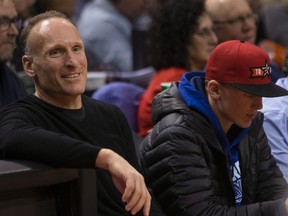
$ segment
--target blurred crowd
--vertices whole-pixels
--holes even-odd
[[[211,87],[211,92],[223,84],[221,75],[216,86],[215,82],[209,83],[203,81],[209,70],[212,77],[213,66],[206,66],[214,51],[223,44],[229,45],[229,41],[234,43],[233,47],[248,46],[247,50],[243,51],[245,62],[250,50],[254,50],[260,56],[254,56],[256,60],[264,56],[266,60],[271,58],[271,64],[266,61],[257,72],[264,71],[263,80],[268,73],[270,83],[274,88],[276,84],[288,89],[287,77],[288,57],[287,53],[288,43],[288,0],[127,0],[13,0],[15,9],[11,1],[0,0],[0,107],[3,107],[31,93],[38,92],[34,85],[38,82],[49,89],[49,81],[41,83],[35,76],[33,82],[26,74],[32,64],[36,65],[27,51],[29,47],[24,52],[22,43],[27,44],[27,41],[22,42],[21,32],[26,27],[29,20],[36,15],[48,11],[55,10],[63,13],[70,19],[68,27],[83,41],[83,62],[87,63],[87,83],[85,91],[81,96],[107,102],[118,106],[123,113],[118,113],[126,124],[124,115],[128,121],[124,129],[130,129],[139,140],[136,144],[136,154],[141,153],[138,148],[143,138],[146,146],[150,147],[160,141],[156,137],[165,130],[167,122],[162,123],[162,118],[169,115],[169,111],[162,110],[162,106],[173,97],[173,89],[179,89],[183,91],[191,91],[186,87],[192,84],[198,91],[205,82],[205,91]],[[288,179],[288,148],[287,125],[282,120],[287,112],[285,106],[287,102],[284,97],[274,101],[267,99],[263,100],[264,126],[267,137],[261,129],[261,143],[269,143],[276,160],[275,164],[269,148],[265,146],[266,158],[255,148],[248,149],[255,155],[245,154],[249,160],[246,167],[239,167],[238,149],[229,149],[232,153],[236,153],[237,157],[233,163],[235,170],[240,169],[247,171],[251,163],[257,171],[247,174],[247,179],[243,174],[243,180],[247,181],[242,193],[245,195],[249,194],[251,200],[245,200],[246,204],[259,203],[271,200],[269,196],[259,200],[256,193],[261,193],[254,188],[252,192],[249,188],[249,178],[264,188],[268,189],[269,179],[265,177],[265,182],[256,182],[258,177],[258,171],[264,176],[268,173],[269,169],[268,165],[273,165],[273,175],[280,179],[281,188],[285,186],[284,178]],[[258,91],[239,94],[239,98],[254,98],[258,99],[256,112],[262,108],[262,98],[270,93],[257,95]],[[211,94],[209,100],[211,106],[220,107],[217,114],[226,119],[226,113],[221,113],[221,109],[227,108],[217,96]],[[191,105],[194,101],[186,101],[178,95],[177,103],[172,104],[170,108],[176,106],[175,113],[184,113],[191,108],[183,107],[184,102]],[[211,161],[211,167],[205,168],[205,172],[211,168],[211,176],[204,179],[222,178],[213,168],[219,165],[218,161],[214,158],[203,162],[207,166]],[[226,205],[230,207],[235,204],[234,199],[230,197],[233,202],[229,203],[225,193],[220,192],[225,187],[215,182],[216,188],[214,192],[225,201],[221,208]],[[176,145],[182,139],[185,147],[186,142],[203,139],[197,136],[188,140],[182,137],[193,135],[185,131],[182,135],[181,125],[178,136],[174,137]],[[234,104],[230,103],[235,110],[227,109],[228,114],[248,105],[233,97]],[[159,159],[170,154],[180,154],[170,141],[169,132],[165,132],[167,139],[167,143],[172,146],[172,150],[165,155],[157,156],[154,162]],[[257,159],[258,153],[263,160],[273,161],[262,165],[267,166],[263,172],[259,171],[262,161],[254,162],[254,155]],[[223,65],[232,63],[227,60],[234,54],[227,56],[223,55],[219,61],[223,61]],[[169,208],[178,208],[163,201],[162,207],[167,205],[166,212],[169,216]],[[191,78],[188,72],[192,72],[196,76],[202,76],[201,80]],[[234,135],[228,133],[229,129],[222,140],[226,141]],[[258,134],[257,130],[257,134],[249,133],[253,138],[245,140],[249,144]],[[146,154],[142,160],[146,160],[148,172],[150,172],[149,161]],[[177,125],[177,121],[188,120],[182,116],[171,123]],[[254,116],[252,120],[263,122],[255,115],[251,113],[247,116]],[[254,68],[247,63],[251,78]],[[161,196],[158,200],[162,201],[162,195],[157,186],[152,185]],[[55,39],[50,35],[54,39],[40,41],[38,45],[45,41],[48,45]],[[177,168],[167,162],[164,166],[171,165],[167,170]],[[239,113],[235,112],[232,117],[239,118]],[[161,122],[155,130],[155,125],[160,118]],[[284,175],[276,168],[276,161]],[[2,10],[4,6],[13,10],[9,11]],[[233,182],[234,189],[239,187],[239,178],[236,186]],[[255,211],[257,213],[262,206],[258,205]],[[74,75],[64,75],[69,78],[75,78]],[[67,43],[62,33],[61,40]],[[245,124],[245,128],[250,131],[250,126]],[[207,156],[212,158],[213,150]],[[286,209],[288,212],[288,200],[286,200]],[[22,63],[26,59],[26,69]],[[234,64],[230,67],[238,71]],[[226,177],[232,174],[223,172]],[[59,22],[54,22],[55,26],[59,26]],[[215,55],[213,63],[217,64]],[[225,171],[228,167],[225,160]],[[73,51],[80,52],[76,47]],[[257,129],[262,128],[251,124]],[[203,94],[208,98],[208,92]],[[201,112],[192,115],[199,116]],[[53,32],[60,33],[53,28]],[[267,183],[267,187],[260,185]],[[282,208],[284,204],[282,199],[281,204]],[[193,126],[194,122],[188,122]],[[181,154],[179,161],[183,159]],[[194,157],[198,170],[197,161]],[[86,63],[84,68],[86,74]],[[224,71],[218,70],[220,74]],[[285,127],[285,132],[281,131]],[[153,139],[157,141],[151,143]],[[187,167],[192,165],[187,163]],[[181,183],[182,175],[179,179]],[[206,197],[211,197],[209,193]],[[26,57],[22,58],[25,53]],[[148,135],[149,139],[145,139]]]

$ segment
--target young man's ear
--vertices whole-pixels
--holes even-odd
[[[211,97],[215,99],[218,99],[220,96],[220,91],[221,85],[218,81],[214,80],[209,80],[211,81],[208,81],[206,88],[207,94]]]
[[[24,55],[22,58],[22,62],[24,70],[29,77],[34,77],[35,75],[35,73],[33,67],[32,68],[33,62],[32,57],[27,56],[29,55]]]

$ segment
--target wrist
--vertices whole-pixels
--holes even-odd
[[[99,151],[99,152],[95,162],[95,167],[100,168],[107,170],[108,170],[112,159],[113,155],[117,154],[116,153],[109,149],[103,148]]]

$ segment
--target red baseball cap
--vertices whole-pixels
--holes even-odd
[[[231,40],[219,44],[212,52],[208,60],[206,68],[206,80],[216,80],[221,83],[228,83],[240,90],[253,95],[264,97],[274,97],[288,95],[288,91],[285,89],[275,84],[270,80],[271,70],[271,66],[270,59],[267,53],[260,47],[250,43],[237,40]]]

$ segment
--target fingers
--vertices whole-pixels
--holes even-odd
[[[134,187],[135,189],[135,185],[134,181],[135,182],[134,178],[130,177],[128,177],[126,181],[126,186],[124,190],[124,192],[122,196],[122,200],[123,202],[127,202],[128,203],[131,198],[132,194],[133,196]],[[128,207],[127,206],[126,204],[126,211],[127,209],[128,211],[132,208],[130,208],[129,209],[130,206],[129,204]],[[129,208],[128,210],[127,208]]]
[[[143,208],[143,212],[144,216],[148,216],[150,211],[151,201],[151,197],[149,192],[146,187],[144,180],[144,178],[138,173],[136,173],[133,177],[131,176],[130,180],[126,182],[126,188],[123,195],[122,200],[127,202],[127,204],[125,208],[126,210],[131,212],[132,215],[134,215],[138,212]]]
[[[107,169],[112,174],[112,178],[115,185],[118,190],[123,193],[122,197],[122,201],[126,203],[125,209],[130,212],[133,216],[143,208],[144,216],[148,216],[150,211],[151,197],[149,192],[145,184],[143,176],[123,158],[116,153],[110,150],[106,149],[102,149],[99,153],[96,162],[96,167]]]
[[[149,216],[151,205],[151,196],[148,190],[147,191],[148,199],[146,199],[143,210],[143,215],[145,216]]]

